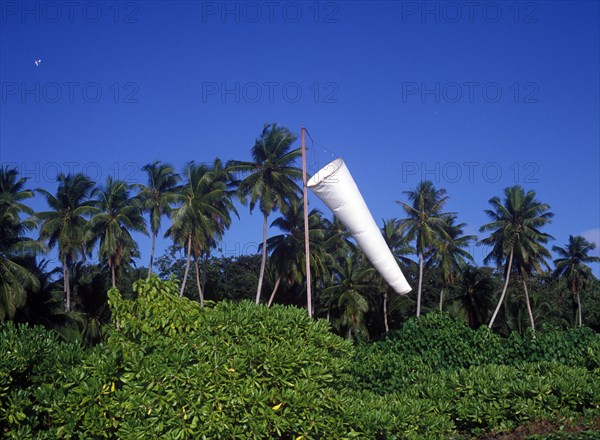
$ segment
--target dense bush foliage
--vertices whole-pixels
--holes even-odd
[[[135,300],[123,299],[117,290],[108,291],[113,323],[105,342],[87,350],[61,341],[47,330],[5,323],[0,328],[0,434],[7,438],[120,438],[295,439],[445,439],[512,428],[531,421],[579,417],[600,418],[600,370],[598,360],[598,335],[584,328],[567,332],[552,330],[538,335],[503,339],[484,328],[474,331],[445,315],[434,313],[410,321],[384,341],[357,347],[332,333],[326,320],[310,320],[303,309],[277,306],[270,309],[247,302],[235,303],[222,302],[204,309],[197,303],[178,296],[177,282],[151,278],[134,284]]]
[[[177,297],[176,282],[162,282],[155,278],[139,283],[134,286],[139,295],[137,301],[123,300],[116,289],[108,293],[118,330],[113,331],[106,343],[90,350],[81,363],[66,369],[52,369],[54,377],[46,377],[46,383],[31,393],[37,417],[20,423],[19,431],[8,429],[9,434],[20,438],[30,430],[48,429],[37,436],[51,438],[70,437],[81,438],[105,437],[116,438],[282,438],[304,435],[329,437],[344,430],[341,418],[332,416],[339,410],[340,401],[334,388],[342,376],[334,373],[345,368],[349,360],[350,344],[329,332],[325,322],[312,322],[302,310],[279,307],[270,310],[247,303],[235,304],[221,303],[213,309],[201,309],[197,303]]]
[[[458,431],[476,433],[491,430],[509,429],[538,418],[551,420],[559,416],[567,417],[583,413],[599,416],[600,403],[600,336],[588,329],[582,328],[565,331],[553,330],[534,336],[530,333],[523,337],[513,333],[509,339],[501,339],[498,335],[483,327],[475,331],[467,327],[462,321],[453,319],[444,314],[431,313],[418,319],[410,319],[401,329],[382,341],[357,347],[351,369],[353,388],[384,397],[385,402],[425,402],[425,413],[445,415]],[[380,416],[385,425],[386,419]]]
[[[518,365],[535,362],[554,362],[568,366],[584,368],[596,373],[600,373],[600,335],[587,328],[580,328],[565,330],[550,329],[535,336],[530,332],[523,336],[513,333],[505,340],[484,326],[476,330],[470,329],[463,321],[451,318],[447,315],[434,312],[419,318],[412,318],[399,330],[394,332],[384,340],[357,347],[351,373],[356,378],[355,387],[379,393],[403,391],[410,385],[420,382],[426,377],[441,370],[449,370],[494,364],[499,365]]]
[[[41,327],[29,327],[6,322],[0,328],[0,433],[8,434],[13,438],[26,438],[26,434],[33,429],[43,429],[45,412],[37,403],[36,390],[46,389],[55,381],[60,370],[72,368],[81,363],[83,356],[83,351],[78,345],[60,343],[57,335]]]

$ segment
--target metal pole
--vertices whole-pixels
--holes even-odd
[[[301,133],[303,179],[303,190],[304,212],[304,224],[305,246],[306,279],[307,287],[307,307],[309,316],[312,317],[312,307],[311,284],[310,259],[309,246],[309,235],[308,212],[307,182],[306,163],[305,131],[306,129],[302,126]]]

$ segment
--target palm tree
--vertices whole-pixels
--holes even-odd
[[[278,288],[282,279],[286,280],[288,285],[296,283],[302,284],[306,277],[304,237],[304,215],[303,206],[300,201],[293,200],[284,215],[275,219],[271,225],[279,228],[284,233],[268,238],[267,243],[267,249],[271,254],[270,258],[277,272],[274,288],[268,302],[268,306],[271,305]],[[309,225],[310,261],[311,270],[316,275],[315,279],[324,273],[328,254],[324,251],[323,244],[326,231],[320,212],[314,208],[308,215]]]
[[[516,185],[504,189],[504,204],[497,196],[488,200],[492,208],[484,211],[492,221],[480,228],[480,232],[491,232],[490,236],[478,242],[492,247],[490,253],[485,257],[484,262],[494,261],[499,265],[504,264],[505,283],[498,303],[489,324],[491,328],[500,309],[506,293],[514,260],[522,278],[528,312],[532,329],[535,333],[535,325],[527,288],[527,275],[534,270],[542,272],[541,265],[547,265],[544,259],[550,255],[544,245],[552,237],[539,229],[550,222],[554,214],[549,212],[550,206],[535,200],[535,191],[531,190],[526,193],[522,187]]]
[[[317,292],[316,299],[320,307],[325,307],[327,320],[329,321],[333,304],[332,302],[326,303],[326,298],[322,297],[322,291],[336,282],[336,276],[332,269],[336,266],[344,264],[346,258],[357,251],[356,245],[351,240],[351,235],[345,226],[335,217],[331,220],[321,217],[324,231],[324,237],[322,243],[320,243],[325,260],[327,262],[319,276],[314,279]]]
[[[26,322],[31,325],[42,325],[48,328],[57,329],[69,321],[71,313],[65,313],[64,300],[64,291],[56,289],[61,287],[57,281],[54,281],[55,277],[63,271],[57,267],[51,268],[52,260],[44,259],[38,259],[33,255],[21,260],[20,263],[32,273],[40,284],[34,289],[28,289],[26,303],[16,313],[13,319],[18,322]]]
[[[586,263],[591,263],[600,262],[600,258],[596,256],[590,256],[587,254],[595,248],[595,244],[588,242],[583,236],[575,236],[569,235],[568,243],[565,247],[553,246],[552,250],[560,256],[554,260],[556,269],[554,273],[556,277],[564,278],[571,293],[575,296],[577,305],[577,325],[582,327],[582,309],[580,293],[591,280],[595,278],[590,268]]]
[[[491,301],[492,295],[496,286],[495,279],[492,275],[491,268],[483,267],[478,267],[466,264],[461,271],[459,289],[460,295],[454,298],[466,315],[466,318],[471,328],[477,328],[484,323],[488,312],[491,308]]]
[[[185,173],[187,180],[179,189],[182,200],[182,205],[171,212],[172,226],[165,232],[165,237],[171,237],[176,244],[186,247],[186,265],[179,296],[183,296],[192,256],[194,256],[198,292],[201,305],[205,302],[200,280],[200,272],[198,260],[203,254],[216,245],[216,239],[220,237],[231,224],[230,212],[237,213],[231,199],[231,192],[227,188],[226,175],[220,168],[220,162],[217,158],[211,169],[205,165],[196,165],[193,161],[188,164]]]
[[[302,170],[292,164],[302,155],[300,149],[290,149],[297,137],[286,128],[272,124],[266,125],[251,150],[253,162],[232,161],[232,171],[249,173],[239,184],[240,194],[249,198],[251,213],[257,204],[264,218],[263,225],[262,258],[255,303],[259,305],[266,262],[267,248],[267,228],[269,215],[275,210],[284,210],[291,200],[298,197],[300,189],[295,180],[301,178]]]
[[[41,249],[38,243],[23,236],[25,233],[35,228],[35,220],[31,217],[33,210],[22,202],[27,199],[33,197],[33,192],[25,188],[26,178],[19,178],[18,173],[15,168],[0,167],[0,322],[15,315],[17,309],[25,304],[28,290],[37,289],[39,285],[39,281],[27,267],[24,257],[30,256],[33,252]],[[21,220],[21,214],[31,215],[27,220]]]
[[[90,247],[99,244],[98,257],[106,259],[111,270],[111,286],[116,289],[116,278],[117,270],[125,263],[135,257],[139,257],[139,252],[137,244],[131,235],[132,232],[140,232],[147,235],[146,223],[138,200],[130,196],[130,188],[126,182],[108,176],[105,188],[95,188],[91,195],[95,199],[94,216],[90,219],[87,240]]]
[[[439,310],[443,310],[444,293],[447,287],[453,285],[455,281],[455,274],[460,273],[460,269],[466,265],[468,261],[473,262],[473,258],[469,252],[465,250],[471,242],[475,241],[477,237],[473,235],[463,235],[463,229],[466,225],[465,223],[455,224],[457,217],[454,215],[449,215],[444,218],[446,223],[444,227],[445,233],[432,249],[429,261],[431,265],[436,266],[440,269],[442,285],[440,293]]]
[[[65,175],[61,173],[57,178],[59,184],[55,195],[44,189],[37,190],[45,199],[51,210],[37,213],[36,217],[42,221],[39,234],[40,240],[47,240],[49,249],[57,246],[63,272],[63,288],[65,295],[65,312],[69,312],[71,308],[71,293],[70,272],[72,265],[85,256],[85,236],[87,224],[86,216],[93,212],[89,198],[95,183],[83,174]]]
[[[390,219],[386,220],[383,220],[383,226],[381,229],[382,234],[386,243],[399,264],[410,264],[414,262],[404,255],[415,253],[413,249],[407,242],[406,237],[401,234],[399,222],[397,219]],[[383,307],[384,327],[386,332],[389,332],[388,313],[388,297],[391,289],[387,283],[383,282]]]
[[[351,235],[347,229],[340,220],[334,217],[332,221],[324,220],[324,224],[326,231],[326,237],[324,243],[324,247],[333,260],[342,263],[349,254],[356,251],[355,244],[350,240]]]
[[[148,272],[148,277],[150,277],[153,269],[156,238],[161,226],[161,221],[164,215],[169,215],[171,211],[171,206],[179,201],[179,197],[173,189],[181,179],[170,164],[156,161],[141,168],[147,173],[148,181],[147,185],[138,184],[134,186],[140,191],[137,196],[142,202],[142,208],[144,212],[148,212],[150,220],[151,240],[151,251]]]
[[[532,274],[528,282],[532,288],[530,292],[528,288],[529,300],[534,317],[534,323],[538,322],[551,323],[555,325],[560,325],[562,320],[554,321],[558,315],[551,304],[550,292],[548,286],[544,286],[544,279],[549,278],[548,274],[545,273],[541,274]],[[507,293],[505,302],[503,307],[506,319],[503,328],[497,328],[500,332],[506,336],[513,332],[523,335],[525,331],[531,329],[531,320],[527,306],[525,295],[512,295],[510,294],[518,289],[509,287]],[[532,336],[535,340],[536,336],[534,332]],[[520,278],[520,272],[517,273]]]
[[[73,266],[73,271],[77,276],[74,281],[73,290],[73,295],[77,300],[80,317],[77,327],[79,330],[79,339],[89,345],[99,341],[102,335],[102,324],[109,322],[110,316],[107,293],[108,287],[107,280],[100,265],[91,265],[80,262]]]
[[[550,253],[546,247],[542,245],[546,243],[552,237],[546,233],[546,237],[541,237],[539,243],[532,243],[532,248],[527,250],[525,255],[521,254],[521,253],[517,255],[517,265],[523,286],[525,295],[525,299],[528,315],[530,319],[530,323],[535,337],[535,320],[531,305],[530,296],[528,289],[528,280],[531,275],[542,275],[544,272],[544,268],[549,271],[550,267],[546,259],[551,257]]]
[[[346,328],[346,336],[349,340],[352,335],[352,331],[366,333],[366,329],[364,325],[364,316],[369,311],[368,293],[371,288],[370,282],[374,273],[374,268],[367,266],[356,253],[351,256],[347,256],[342,264],[336,264],[333,269],[335,284],[324,289],[322,293],[325,299],[327,304],[336,308],[340,314],[337,324],[338,329]]]
[[[410,202],[410,204],[399,201],[395,201],[403,207],[408,217],[400,221],[400,232],[406,235],[407,240],[414,241],[419,263],[419,278],[417,296],[417,305],[416,316],[420,316],[422,286],[423,278],[424,255],[430,248],[434,246],[443,238],[447,238],[445,217],[453,213],[442,213],[443,208],[448,199],[445,189],[436,189],[431,181],[422,181],[414,191],[404,191]]]

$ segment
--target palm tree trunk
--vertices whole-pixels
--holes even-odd
[[[188,237],[187,258],[186,265],[181,287],[180,290],[180,298],[183,297],[183,293],[185,288],[187,278],[189,270],[191,257],[191,250],[192,238],[191,233]]]
[[[388,299],[388,294],[387,287],[384,293],[383,309],[384,319],[384,326],[386,333],[389,332],[388,319],[387,303]]]
[[[67,281],[66,266],[66,262],[64,258],[63,259],[62,263],[63,267],[63,290],[66,295],[67,289]]]
[[[280,283],[281,277],[278,277],[275,284],[274,288],[270,297],[268,303],[267,307],[271,307],[273,301],[278,288]]]
[[[502,304],[506,293],[509,281],[512,264],[513,256],[513,247],[511,250],[509,257],[508,265],[505,282],[501,296],[492,317],[488,325],[489,328],[492,328],[494,322]]]
[[[267,224],[268,218],[267,214],[264,214],[263,231],[262,257],[257,290],[256,297],[256,302],[257,306],[260,302],[260,299],[263,280],[265,270],[266,262],[266,255],[267,251],[266,247],[267,235]]]
[[[111,272],[112,288],[116,288],[116,273],[115,266],[113,263],[111,266]]]
[[[71,309],[71,297],[69,277],[69,272],[67,266],[66,258],[63,258],[63,271],[64,289],[66,298],[65,305],[65,312],[69,312]]]
[[[442,288],[440,292],[440,296],[439,307],[440,312],[444,311],[443,310],[443,304],[444,292],[445,288]]]
[[[196,255],[194,255],[194,262],[196,274],[196,279],[199,296],[200,304],[202,308],[204,305],[204,297],[203,292],[200,281],[200,273],[198,261]]]
[[[578,326],[581,327],[582,325],[582,308],[581,304],[580,295],[578,291],[576,291],[576,297],[578,309]]]
[[[154,233],[152,234],[151,249],[150,260],[148,272],[148,278],[151,276],[152,272],[154,256],[155,248],[155,239],[156,237]]]
[[[422,285],[423,277],[423,254],[421,251],[419,254],[419,279],[418,286],[417,301],[417,305],[416,316],[418,317],[420,316],[421,302]]]
[[[471,303],[470,299],[471,298],[467,297],[467,302],[463,302],[464,306],[466,310],[468,319],[469,327],[473,329],[478,328],[478,323],[482,322],[480,320],[476,318],[476,314],[475,309]]]
[[[526,304],[530,321],[531,327],[533,331],[533,336],[535,339],[535,325],[529,298],[527,286],[525,277],[523,277],[523,285],[525,294]]]

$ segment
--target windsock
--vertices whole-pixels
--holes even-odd
[[[399,294],[405,294],[412,290],[385,241],[343,159],[338,158],[325,166],[310,178],[307,185],[333,212],[336,217],[344,224],[369,260],[390,286]]]

